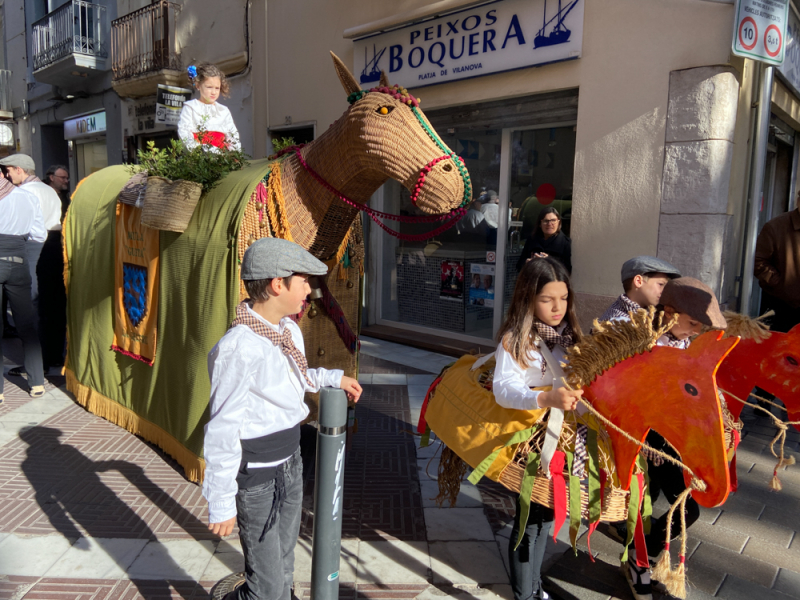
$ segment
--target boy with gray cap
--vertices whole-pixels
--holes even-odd
[[[240,272],[250,299],[238,305],[232,326],[209,354],[208,365],[211,382],[210,419],[206,426],[204,456],[206,464],[203,494],[209,504],[209,530],[221,536],[229,535],[237,521],[245,560],[245,582],[227,596],[226,600],[289,600],[292,596],[295,546],[299,533],[303,494],[300,449],[300,424],[310,412],[303,399],[305,392],[317,392],[322,386],[341,387],[356,402],[362,391],[357,381],[343,375],[342,370],[310,369],[305,356],[302,334],[297,324],[289,316],[302,312],[303,302],[310,292],[308,277],[327,273],[326,265],[292,242],[274,238],[264,238],[253,243],[244,254]]]
[[[680,272],[672,265],[664,260],[649,256],[637,256],[625,262],[622,267],[621,276],[624,292],[608,308],[599,319],[600,322],[628,318],[629,313],[658,304],[662,292],[667,282],[680,276]]]

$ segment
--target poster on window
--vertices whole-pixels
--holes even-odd
[[[462,261],[448,261],[441,261],[441,276],[440,299],[463,302],[464,294],[464,266]]]
[[[482,306],[492,308],[494,304],[495,264],[472,264],[470,270],[471,273],[469,295],[469,304],[477,306]]]
[[[157,87],[156,110],[156,122],[171,125],[177,125],[184,102],[191,99],[192,91],[188,89],[159,84]]]

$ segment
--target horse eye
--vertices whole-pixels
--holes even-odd
[[[794,366],[798,366],[798,362],[797,359],[791,356],[786,356],[786,360],[790,365]]]
[[[686,383],[688,384],[685,384],[684,388],[689,394],[693,396],[697,396],[698,395],[698,391],[695,387],[690,384]]]
[[[386,115],[393,111],[395,107],[391,106],[382,106],[377,109],[376,108],[376,112],[382,115]]]

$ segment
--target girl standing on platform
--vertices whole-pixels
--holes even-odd
[[[575,410],[582,391],[571,391],[563,387],[547,391],[537,391],[530,388],[550,386],[554,383],[553,370],[538,349],[543,342],[558,361],[565,361],[565,350],[581,339],[581,333],[574,306],[574,297],[566,269],[560,261],[549,257],[534,259],[524,264],[517,280],[509,310],[498,335],[499,342],[495,355],[496,365],[494,373],[493,389],[496,401],[505,408],[524,410],[551,408]],[[550,597],[541,589],[541,567],[554,514],[552,509],[536,503],[531,503],[529,516],[521,543],[514,549],[519,533],[519,518],[515,518],[508,549],[512,589],[515,600],[546,599]],[[521,509],[518,497],[516,512],[518,516]]]
[[[187,68],[190,80],[200,94],[200,98],[184,102],[178,125],[178,134],[188,150],[194,149],[198,144],[209,144],[214,147],[235,150],[240,150],[239,134],[228,108],[216,102],[220,95],[227,97],[229,93],[229,85],[223,72],[214,65],[205,63]],[[204,129],[203,140],[200,139],[200,129]]]

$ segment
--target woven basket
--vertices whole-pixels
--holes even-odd
[[[182,233],[187,228],[198,201],[202,193],[202,186],[198,183],[182,180],[173,181],[160,177],[148,177],[144,205],[142,209],[141,222],[142,224],[155,229],[172,231]]]
[[[129,205],[142,207],[148,178],[146,172],[141,172],[132,176],[123,187],[118,196],[118,201]]]
[[[527,442],[519,445],[514,458],[504,469],[501,473],[499,481],[506,488],[517,493],[520,491],[528,455],[531,451],[540,452],[545,430],[541,426]],[[600,520],[607,522],[625,521],[628,515],[629,492],[607,484],[604,488]],[[535,479],[531,495],[531,501],[553,508],[553,482],[540,468]],[[588,493],[583,481],[581,487],[581,516],[589,519],[588,508]],[[562,431],[562,444],[566,436],[570,438],[570,433]],[[567,485],[566,494],[567,506],[569,506],[569,486]],[[565,467],[564,474],[565,480],[569,482],[569,473]],[[569,428],[566,421],[563,429]],[[608,477],[606,481],[611,481],[612,477]]]

